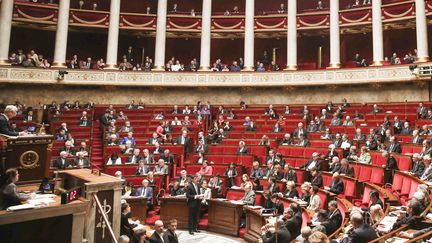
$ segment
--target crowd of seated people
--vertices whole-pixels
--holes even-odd
[[[334,118],[347,117],[347,111],[350,105],[345,99],[342,105],[336,106],[330,102],[319,110],[318,114],[312,114],[306,105],[299,111],[294,111],[287,106],[283,110],[270,105],[263,110],[262,115],[269,121],[273,120],[282,124],[289,121],[285,114],[302,118],[306,117],[318,124],[325,124],[322,141],[329,141],[328,150],[313,153],[300,165],[293,166],[285,161],[286,157],[275,149],[271,148],[262,161],[254,161],[250,173],[245,174],[240,165],[233,162],[226,166],[224,175],[228,188],[238,188],[245,191],[244,203],[253,204],[253,192],[265,191],[265,207],[272,208],[280,214],[287,209],[280,209],[280,200],[287,198],[297,199],[305,203],[305,208],[316,213],[316,222],[320,222],[323,227],[316,227],[328,236],[339,224],[330,223],[334,210],[334,203],[321,207],[322,198],[318,194],[322,192],[343,195],[345,186],[342,181],[343,177],[358,178],[351,163],[373,164],[371,153],[376,150],[383,155],[385,170],[394,171],[399,170],[395,157],[402,153],[402,149],[406,144],[421,146],[421,151],[413,154],[411,169],[406,172],[424,182],[432,182],[432,171],[431,160],[432,150],[427,136],[429,127],[414,126],[415,121],[400,120],[397,116],[393,120],[386,116],[365,134],[357,128],[353,128],[353,133],[332,132],[333,127],[342,127],[342,122],[331,124]],[[136,175],[169,175],[168,167],[175,163],[169,151],[162,148],[167,144],[185,145],[187,153],[197,153],[202,155],[197,161],[189,161],[190,164],[201,164],[197,174],[204,193],[210,187],[217,187],[217,196],[223,196],[220,175],[216,174],[214,164],[206,158],[210,144],[220,144],[232,134],[234,128],[241,125],[245,132],[255,121],[248,116],[236,123],[225,124],[231,121],[225,117],[233,111],[223,106],[213,108],[210,103],[204,104],[200,102],[192,109],[187,106],[175,105],[169,113],[173,115],[184,114],[194,118],[175,126],[184,126],[184,130],[175,138],[170,141],[166,140],[167,135],[171,133],[169,128],[174,120],[173,116],[163,118],[162,122],[147,141],[154,149],[138,149],[138,144],[133,121],[128,119],[130,109],[140,109],[134,100],[123,109],[117,111],[111,104],[106,110],[101,119],[108,139],[106,145],[118,147],[123,156],[113,153],[108,160],[109,165],[128,163],[136,165]],[[406,223],[414,227],[418,224],[420,213],[429,206],[429,190],[419,186],[418,190],[408,202],[406,218],[401,216],[395,224],[394,229]],[[365,237],[358,236],[360,229],[372,227],[384,217],[382,211],[385,206],[373,192],[370,198],[370,224],[359,223],[367,215],[363,212],[354,212],[351,216],[352,231],[346,237]],[[60,154],[57,167],[62,168],[65,158],[77,151],[74,146],[76,142],[70,131],[67,123],[62,123],[57,131],[56,139],[66,142]],[[314,132],[299,123],[296,128],[280,133],[290,135],[282,138],[279,146],[284,147],[288,144],[292,145],[310,138]],[[208,110],[214,111],[214,120],[209,126],[207,131],[192,132],[187,128],[188,124],[193,124],[197,116],[206,114]],[[182,189],[188,181],[187,171],[182,169],[179,177],[173,181],[171,195],[184,195]],[[250,154],[252,146],[258,146],[258,141],[254,144],[239,138],[236,153],[240,155]],[[63,104],[54,103],[47,106],[55,113],[68,109],[74,109],[74,106],[83,107],[79,104],[67,101]],[[418,119],[426,119],[431,108],[421,102],[415,110]],[[300,169],[304,169],[308,175],[302,184],[298,184],[296,171]],[[370,107],[368,114],[385,114],[385,110],[375,104]],[[143,182],[141,193],[136,192],[132,195],[144,196],[148,194],[147,183]],[[324,170],[331,172],[332,176],[330,183],[324,182]],[[75,155],[79,165],[84,163],[86,155]],[[351,121],[354,125],[362,115],[357,113]],[[81,113],[80,124],[88,114],[85,110]],[[411,138],[404,143],[397,140],[402,136]],[[238,109],[247,110],[247,105],[243,102]],[[264,231],[265,237],[272,237],[272,232]],[[290,232],[292,239],[302,235]],[[120,120],[125,124],[120,127],[115,124]],[[127,160],[121,162],[121,156]],[[86,144],[81,144],[85,151]],[[312,146],[309,141],[306,146]],[[160,156],[157,161],[155,155]],[[153,164],[151,170],[149,164]],[[241,181],[235,180],[241,177]]]

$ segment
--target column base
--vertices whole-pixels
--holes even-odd
[[[113,64],[107,64],[104,68],[104,70],[118,70],[118,69],[117,65]]]
[[[50,66],[53,68],[67,68],[67,67],[66,63],[63,63],[55,62]]]
[[[325,69],[337,69],[341,68],[341,64],[339,63],[335,64],[331,64]]]
[[[414,62],[417,63],[428,62],[430,59],[427,55],[426,57],[418,57],[416,61]]]
[[[285,69],[282,70],[287,71],[293,71],[298,70],[298,66],[296,65],[287,65]]]
[[[244,66],[244,68],[240,71],[251,72],[255,71],[255,68],[252,66]]]
[[[210,71],[210,69],[211,71],[210,66],[200,66],[198,70],[199,71]]]
[[[369,66],[383,66],[384,61],[382,60],[380,61],[373,61],[373,63]]]
[[[165,70],[164,66],[156,66],[151,70],[153,71],[160,72],[165,71]]]
[[[10,66],[11,65],[7,59],[0,59],[0,65],[6,66]]]

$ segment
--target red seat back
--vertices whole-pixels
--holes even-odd
[[[399,173],[395,173],[393,177],[393,181],[391,189],[394,191],[401,191],[404,177],[400,174]]]
[[[360,170],[359,177],[358,176],[359,181],[364,182],[369,182],[370,180],[372,168],[369,166],[362,166]]]
[[[374,184],[383,185],[384,183],[384,169],[381,167],[372,167],[370,181],[370,183]]]
[[[235,190],[232,190],[228,189],[226,195],[226,199],[231,200],[239,200],[244,197],[244,192]]]

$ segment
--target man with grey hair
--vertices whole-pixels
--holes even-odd
[[[245,193],[242,199],[239,200],[247,205],[254,206],[256,197],[255,193],[252,189],[251,185],[247,183],[244,189]]]
[[[4,113],[1,113],[0,116],[0,134],[3,134],[9,136],[19,136],[26,135],[27,132],[24,131],[20,132],[16,132],[12,130],[9,124],[9,121],[17,115],[18,108],[17,107],[12,105],[9,105],[4,109]]]
[[[262,240],[264,243],[275,242],[289,242],[294,239],[286,227],[283,227],[284,222],[280,219],[279,218],[276,222],[274,226],[275,230],[275,232],[271,233],[270,229],[272,225],[268,224],[262,227],[262,231],[263,235],[262,236]]]
[[[422,175],[420,177],[421,180],[425,180],[426,181],[432,178],[432,168],[431,159],[430,155],[427,155],[423,156],[423,163],[425,164],[425,168]]]
[[[121,235],[118,239],[118,243],[128,243],[130,242],[130,238],[129,237],[125,235]]]
[[[409,174],[413,175],[419,178],[420,178],[423,173],[425,169],[425,164],[424,164],[420,155],[421,154],[415,153],[414,153],[412,157],[412,168],[409,172]]]
[[[146,198],[147,200],[147,204],[149,208],[152,208],[153,190],[153,188],[149,186],[149,181],[146,179],[145,178],[142,182],[142,187],[138,188],[137,193],[136,191],[136,196],[140,196]]]

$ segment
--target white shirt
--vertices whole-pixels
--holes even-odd
[[[181,65],[179,64],[173,64],[175,65],[171,65],[171,71],[179,71],[181,69]]]

